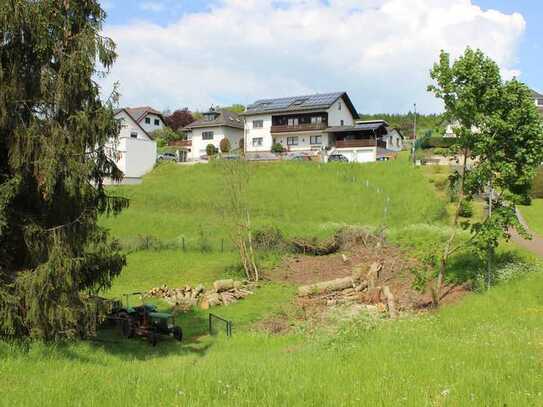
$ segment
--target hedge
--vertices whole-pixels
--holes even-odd
[[[457,140],[454,138],[432,137],[430,137],[422,140],[421,147],[426,149],[429,148],[448,148],[452,146],[455,142]]]

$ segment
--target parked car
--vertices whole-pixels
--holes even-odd
[[[169,161],[177,161],[177,155],[174,153],[169,152],[165,152],[163,153],[158,155],[157,160],[160,161],[164,160]]]
[[[333,154],[328,157],[328,162],[349,162],[349,160],[344,155],[340,154]]]

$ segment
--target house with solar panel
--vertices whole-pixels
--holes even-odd
[[[357,123],[359,116],[346,91],[332,93],[259,100],[248,106],[242,115],[245,119],[245,148],[248,156],[272,152],[273,144],[279,144],[289,153],[308,154],[320,154],[325,160],[332,155],[340,154],[352,162],[370,162],[386,158],[391,151],[399,151],[403,146],[396,140],[403,139],[399,133],[393,134],[388,123],[381,121],[363,122]],[[386,148],[391,146],[392,150]]]

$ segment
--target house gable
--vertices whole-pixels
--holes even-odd
[[[149,134],[130,114],[126,109],[120,109],[115,113],[115,118],[121,121],[121,130],[118,138],[133,138],[147,140],[152,140],[152,138]]]

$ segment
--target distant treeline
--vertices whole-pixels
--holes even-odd
[[[380,114],[364,114],[360,115],[361,120],[376,120],[381,119],[387,121],[392,127],[400,129],[404,136],[411,139],[413,135],[414,114],[410,112],[406,114],[388,114],[384,113]],[[443,135],[446,125],[443,115],[439,114],[417,114],[417,133],[419,137],[426,134],[432,132],[431,136],[439,136]]]

